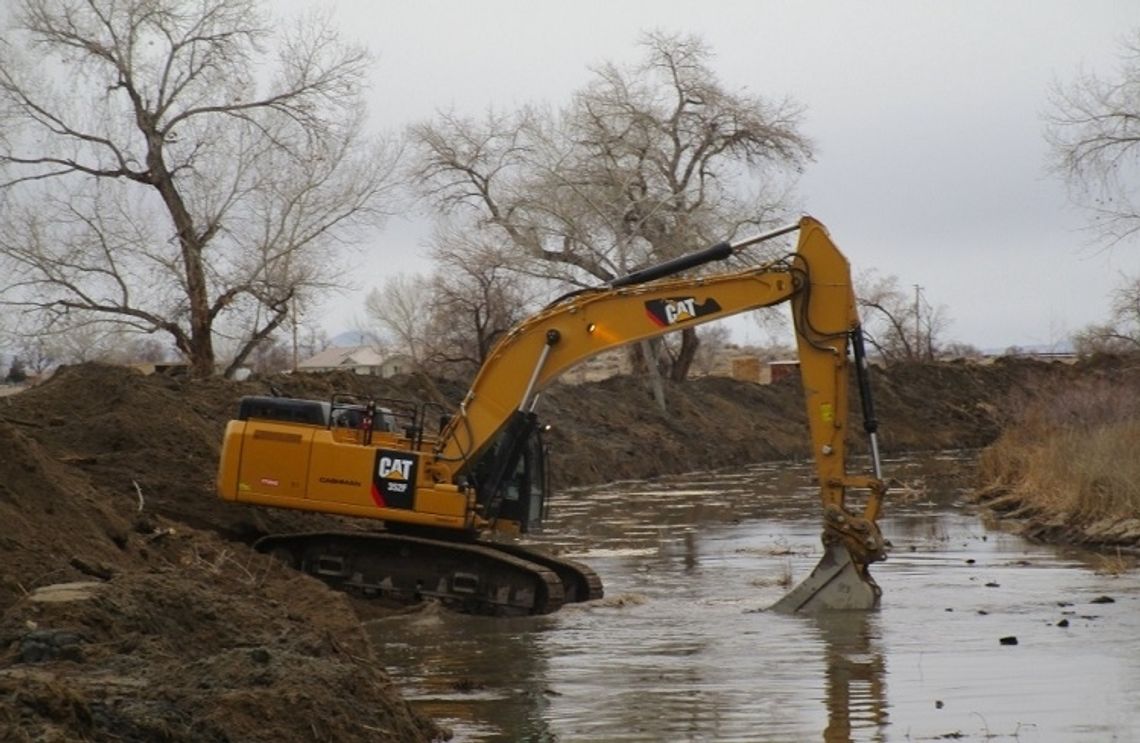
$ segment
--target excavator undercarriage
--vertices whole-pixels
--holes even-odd
[[[330,532],[265,536],[254,545],[288,565],[321,579],[332,587],[365,598],[387,599],[401,604],[433,599],[448,607],[465,613],[502,616],[554,613],[565,604],[602,598],[603,592],[600,578],[587,566],[514,545],[477,541],[466,542],[382,532],[342,533]]]

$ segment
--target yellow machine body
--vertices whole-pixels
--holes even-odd
[[[453,484],[437,483],[422,487],[424,451],[415,451],[408,439],[391,434],[376,433],[371,443],[365,446],[361,430],[337,430],[313,424],[290,424],[257,419],[231,421],[227,424],[218,479],[218,491],[223,499],[253,504],[456,529],[470,529],[473,496]]]

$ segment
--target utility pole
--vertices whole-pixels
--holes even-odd
[[[298,344],[298,329],[297,304],[295,293],[291,300],[291,304],[292,346],[292,370],[295,374],[298,370],[299,361]]]
[[[915,294],[915,303],[914,307],[915,315],[915,360],[921,359],[922,355],[921,347],[922,341],[920,312],[921,306],[920,299],[922,287],[918,284],[914,284]]]

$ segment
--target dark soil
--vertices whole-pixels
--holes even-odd
[[[384,649],[371,643],[348,599],[255,553],[247,546],[258,534],[346,525],[332,518],[230,505],[214,496],[213,481],[221,433],[242,394],[266,394],[269,381],[197,381],[97,365],[66,367],[40,386],[0,400],[0,717],[0,739],[20,741],[150,741],[429,740],[446,734],[408,707],[382,670]],[[642,382],[615,378],[584,386],[557,385],[544,393],[540,411],[552,427],[554,484],[567,486],[809,456],[801,390],[794,378],[768,387],[712,377],[668,388],[669,411],[657,410]],[[1046,376],[1088,373],[1091,368],[1013,361],[986,366],[958,364],[893,368],[874,377],[884,452],[982,447],[999,435],[1010,393]],[[412,377],[389,380],[335,374],[274,377],[272,381],[285,395],[326,399],[336,390],[374,396],[458,401],[463,388]],[[79,580],[89,585],[69,600],[36,589]],[[863,448],[862,435],[851,436],[856,452]]]

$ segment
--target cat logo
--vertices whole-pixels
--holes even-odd
[[[650,300],[646,302],[646,309],[650,319],[660,327],[667,327],[693,320],[700,317],[720,311],[721,307],[714,299],[710,298],[699,304],[694,297],[675,297],[671,298]]]
[[[398,458],[383,456],[379,458],[378,473],[379,477],[392,480],[400,480],[407,481],[410,477],[411,469],[414,463],[412,459]]]
[[[664,310],[667,324],[671,324],[695,318],[695,309],[694,305],[695,301],[693,298],[686,298],[672,301],[667,300],[664,306]]]
[[[393,508],[412,509],[414,505],[417,470],[417,457],[400,451],[379,449],[376,454],[375,465],[371,491],[373,499],[377,506],[384,508]]]

